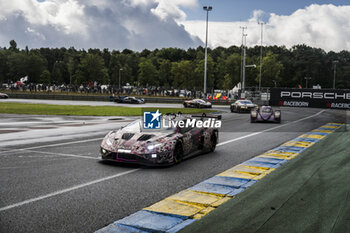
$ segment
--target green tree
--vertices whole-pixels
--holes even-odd
[[[104,65],[104,61],[102,57],[98,55],[94,54],[87,54],[81,59],[81,63],[79,64],[78,71],[77,75],[75,76],[78,80],[77,81],[78,85],[80,83],[86,83],[90,81],[97,81],[103,84],[108,82],[108,72],[105,66]]]
[[[38,83],[40,80],[41,75],[46,68],[47,66],[47,62],[42,56],[34,54],[35,53],[29,53],[29,55],[26,55],[25,64],[25,71],[27,76],[28,74],[29,82],[35,83]]]
[[[194,77],[193,66],[191,62],[187,60],[183,60],[179,62],[173,62],[172,64],[171,73],[173,78],[174,78],[173,82],[173,86],[176,87],[185,88],[189,89],[193,88],[195,84],[194,81]]]
[[[160,86],[171,87],[173,84],[173,77],[171,72],[172,68],[172,64],[169,60],[165,59],[161,59],[159,62],[160,66],[159,67],[159,84]]]
[[[194,86],[200,89],[202,89],[204,85],[204,64],[205,60],[204,59],[202,60],[196,60],[196,64],[195,71],[194,69],[195,75]],[[209,54],[207,57],[207,92],[210,93],[214,87],[214,81],[215,67],[215,63]]]
[[[9,43],[10,45],[9,50],[13,52],[18,52],[19,51],[17,47],[17,44],[15,40],[11,40]]]
[[[140,63],[139,64],[139,81],[141,85],[158,85],[157,75],[158,75],[156,68],[149,59],[143,58],[142,58]]]
[[[49,71],[48,70],[44,70],[40,76],[40,78],[39,82],[45,84],[47,84],[51,83],[51,75]]]
[[[223,68],[226,74],[225,75],[225,80],[223,85],[224,87],[224,89],[231,89],[240,82],[240,75],[241,59],[240,54],[235,53],[231,55],[224,61],[224,68]]]
[[[279,61],[278,56],[277,54],[273,54],[272,52],[267,52],[266,56],[263,58],[262,63],[263,67],[262,72],[262,86],[265,86],[269,87],[274,86],[274,82],[280,83],[282,79],[282,78],[280,74],[284,67],[282,63]],[[258,82],[258,76],[257,78],[256,82],[257,80]]]
[[[16,53],[12,52],[8,57],[7,60],[7,64],[9,68],[8,73],[7,75],[10,80],[14,81],[18,81],[19,79],[20,78],[26,76],[26,62],[27,56],[23,53]]]

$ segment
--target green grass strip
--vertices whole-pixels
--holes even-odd
[[[214,112],[211,110],[195,109],[179,108],[149,108],[135,107],[113,106],[96,106],[74,105],[60,105],[38,104],[14,103],[0,103],[0,113],[13,114],[22,114],[45,115],[66,115],[89,116],[141,116],[143,111],[155,111],[158,109],[162,113],[176,113],[181,112],[184,114],[207,113]]]

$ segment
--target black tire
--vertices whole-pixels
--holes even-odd
[[[233,107],[230,107],[231,114],[232,113],[234,112]]]
[[[186,107],[187,109],[187,104],[186,103],[183,104],[185,109]]]
[[[213,132],[213,134],[211,136],[209,150],[210,148],[210,152],[214,152],[216,148],[217,142],[217,136],[216,132]]]
[[[183,158],[183,145],[181,141],[178,141],[175,146],[173,158],[175,164],[177,164],[181,162]]]

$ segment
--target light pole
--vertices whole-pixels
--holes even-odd
[[[244,38],[243,51],[243,63],[242,78],[242,88],[241,86],[242,91],[241,95],[243,94],[244,96],[245,90],[245,76],[246,60],[246,38],[247,34],[243,34]]]
[[[333,63],[334,67],[334,71],[333,84],[333,89],[335,89],[335,84],[336,74],[336,70],[337,64],[339,61],[338,60],[334,60]]]
[[[119,90],[120,92],[121,84],[121,71],[124,69],[120,68],[119,71]]]
[[[204,10],[206,11],[206,33],[205,50],[205,56],[204,73],[204,93],[206,96],[206,92],[207,82],[206,84],[207,78],[207,49],[208,33],[208,17],[209,11],[213,10],[212,9],[212,6],[204,6],[203,9]]]
[[[308,88],[308,80],[311,80],[311,77],[305,77],[306,83],[306,88]]]
[[[259,91],[261,91],[261,87],[262,71],[262,53],[263,37],[263,25],[266,23],[262,22],[258,22],[259,25],[260,23],[261,29],[261,38],[260,53],[260,68],[259,83]]]
[[[241,52],[241,63],[240,78],[241,88],[242,90],[243,76],[243,53],[244,41],[244,37],[245,33],[243,32],[248,28],[245,26],[240,26],[240,27],[242,30],[242,37]]]

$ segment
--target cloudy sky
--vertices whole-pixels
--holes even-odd
[[[263,45],[284,45],[288,47],[302,43],[329,51],[350,50],[350,0],[344,0],[295,0],[291,1],[271,0],[138,0],[16,0],[7,1],[0,0],[0,47],[8,47],[9,40],[14,39],[21,48],[27,45],[31,48],[50,47],[103,48],[117,49],[122,50],[126,48],[134,50],[151,49],[167,47],[174,47],[187,48],[202,45],[205,38],[205,13],[202,9],[203,5],[210,5],[214,8],[209,14],[209,46],[213,47],[222,46],[240,45],[242,40],[240,26],[247,26],[247,46],[254,46],[260,43],[260,30],[259,21],[265,22]]]

